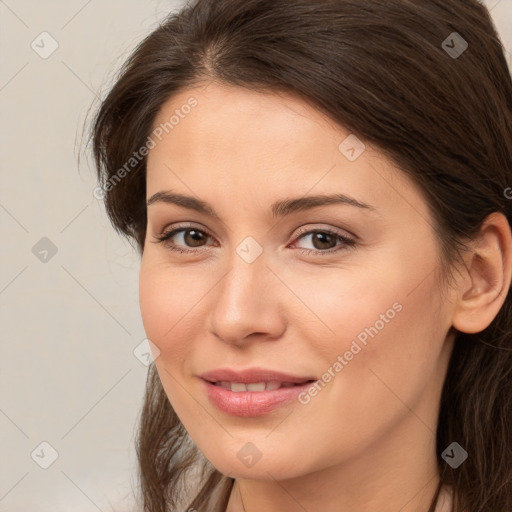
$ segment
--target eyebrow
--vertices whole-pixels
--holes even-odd
[[[370,211],[377,211],[374,207],[344,194],[338,193],[339,194],[307,196],[296,198],[290,198],[277,201],[271,205],[271,210],[273,218],[286,216],[296,212],[308,210],[317,207],[338,204],[343,204]],[[193,197],[167,191],[159,191],[150,197],[147,201],[147,206],[160,202],[177,205],[187,209],[193,210],[206,215],[220,220],[220,217],[211,205],[204,201]]]

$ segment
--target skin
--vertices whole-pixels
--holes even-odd
[[[146,334],[157,348],[155,364],[167,396],[193,441],[219,471],[236,479],[227,512],[320,510],[324,512],[427,511],[438,482],[434,436],[442,387],[453,345],[454,329],[477,333],[490,324],[502,305],[511,280],[511,235],[508,223],[500,213],[490,216],[450,289],[443,288],[440,279],[440,253],[431,216],[421,190],[370,144],[355,161],[349,161],[337,147],[351,133],[293,94],[257,92],[212,82],[205,86],[179,92],[162,106],[153,126],[164,122],[192,96],[199,102],[149,153],[147,165],[147,198],[160,191],[171,191],[203,199],[219,213],[220,220],[170,203],[156,202],[148,206],[148,228],[140,271],[140,306]],[[224,414],[208,401],[199,374],[219,367],[245,368],[257,366],[321,378],[364,329],[370,327],[397,302],[403,307],[306,406],[296,401],[262,417],[244,418]],[[373,212],[342,204],[322,206],[273,220],[269,206],[279,199],[341,192],[373,206]],[[333,238],[322,245],[314,242],[312,234],[297,233],[300,227],[310,232],[328,229],[357,240],[353,247]],[[166,243],[154,243],[157,236],[184,223],[205,233],[197,243],[183,230]],[[255,239],[264,252],[249,264],[235,250],[248,235]],[[250,441],[261,453],[260,461],[248,468],[236,455]],[[169,249],[171,244],[197,252],[185,254]],[[300,249],[317,250],[317,254],[303,254]],[[330,249],[340,249],[328,255],[319,254]]]

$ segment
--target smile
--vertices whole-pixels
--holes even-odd
[[[253,392],[274,391],[283,388],[287,388],[295,386],[302,385],[297,383],[273,381],[263,382],[246,383],[223,381],[211,383],[215,385],[229,390],[233,392]],[[313,382],[312,380],[307,382]]]

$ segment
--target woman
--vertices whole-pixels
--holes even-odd
[[[508,512],[512,509],[512,441],[510,428],[512,391],[511,275],[512,271],[512,83],[503,48],[486,8],[475,0],[243,0],[195,0],[171,16],[136,48],[98,112],[92,130],[93,148],[106,209],[116,229],[136,242],[141,255],[140,300],[142,318],[153,352],[137,445],[143,506],[149,512],[173,510],[245,512],[303,511]]]

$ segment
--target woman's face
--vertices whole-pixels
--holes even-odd
[[[439,249],[427,205],[419,189],[375,149],[360,142],[303,100],[288,94],[267,94],[212,83],[208,87],[186,90],[170,99],[158,113],[147,168],[148,227],[140,273],[140,304],[146,334],[155,346],[155,363],[166,394],[191,438],[219,471],[237,478],[286,479],[345,464],[388,457],[401,442],[411,449],[403,457],[433,452],[439,398],[453,340],[448,336],[453,308],[449,293],[443,296],[439,280]],[[157,237],[176,232],[157,244]]]

